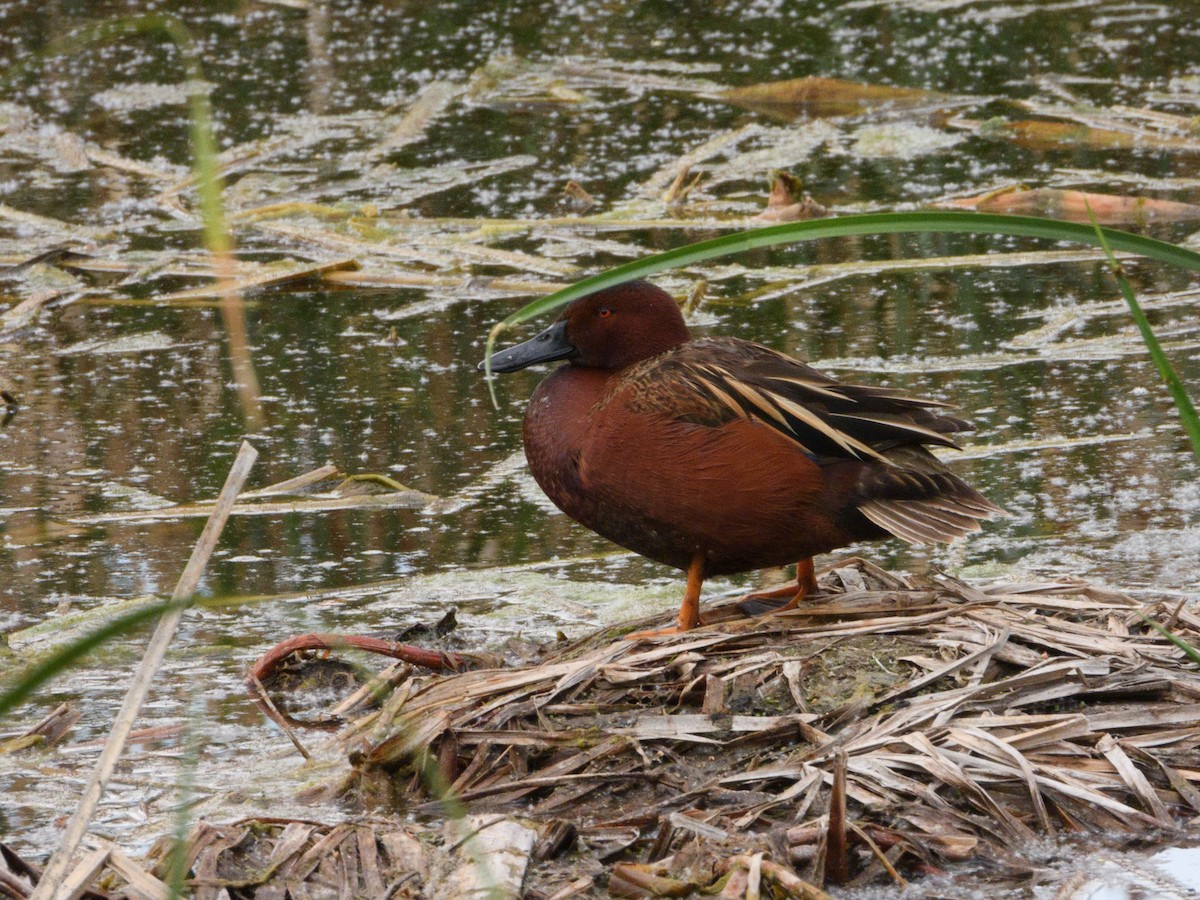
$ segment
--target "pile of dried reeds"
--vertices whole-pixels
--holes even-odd
[[[797,611],[747,620],[731,605],[709,612],[713,627],[637,642],[601,633],[512,667],[429,675],[412,653],[371,687],[392,692],[336,735],[353,765],[329,792],[356,798],[365,808],[357,821],[338,825],[277,819],[196,825],[184,848],[187,888],[196,897],[377,896],[451,898],[483,893],[560,900],[583,895],[827,897],[819,885],[894,883],[941,871],[964,872],[952,862],[985,861],[990,879],[1030,879],[1047,855],[1046,836],[1134,844],[1179,839],[1200,804],[1200,670],[1183,644],[1200,644],[1200,617],[1182,607],[1166,610],[1079,582],[977,589],[948,577],[900,579],[858,559],[825,573],[821,594]],[[91,889],[123,896],[165,896],[171,840],[164,840],[143,868],[101,841],[85,860]],[[0,893],[26,897],[39,873],[0,846]],[[429,651],[439,665],[468,665],[485,658]],[[978,871],[962,876],[978,887]]]
[[[584,853],[534,865],[530,883],[546,889],[579,872],[662,892],[710,882],[753,857],[758,877],[821,883],[889,879],[936,870],[948,861],[985,857],[1017,871],[1035,836],[1080,833],[1164,836],[1200,811],[1200,672],[1182,649],[1149,624],[1146,614],[1191,644],[1200,643],[1200,618],[1181,607],[1168,612],[1080,582],[976,589],[948,577],[902,579],[855,559],[825,575],[822,595],[795,612],[757,619],[740,618],[732,606],[716,612],[717,626],[645,642],[596,636],[551,654],[536,664],[439,676],[409,674],[381,706],[342,731],[355,766],[346,784],[370,803],[439,810],[442,785],[473,814],[500,812],[560,831],[560,851],[576,842]],[[712,848],[697,875],[698,845]]]

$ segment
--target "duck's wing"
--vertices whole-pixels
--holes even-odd
[[[894,449],[888,453],[891,466],[868,466],[861,472],[856,489],[861,498],[856,506],[861,513],[881,528],[913,544],[948,542],[980,529],[979,521],[1009,516],[1008,512],[989,500],[951,472],[935,457],[921,446],[907,446]]]
[[[896,446],[930,444],[958,446],[946,435],[973,429],[969,422],[934,411],[946,404],[910,397],[891,389],[841,383],[794,359],[763,346],[734,338],[710,338],[690,342],[637,366],[621,380],[633,388],[632,403],[715,428],[736,418],[755,419],[778,430],[817,462],[853,458],[891,463],[887,452]]]

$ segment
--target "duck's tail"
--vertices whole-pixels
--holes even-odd
[[[988,499],[952,473],[935,457],[923,448],[909,445],[888,452],[888,466],[872,466],[865,470],[857,487],[862,500],[855,505],[867,519],[892,534],[914,544],[948,542],[981,529],[980,521],[1010,516],[1009,512]]]

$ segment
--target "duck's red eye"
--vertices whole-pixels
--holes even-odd
[[[601,318],[609,318],[612,314],[612,310],[606,307],[602,307],[597,310],[597,315]]]

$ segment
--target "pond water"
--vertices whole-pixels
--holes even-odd
[[[631,557],[553,511],[518,465],[522,409],[542,371],[506,376],[494,410],[476,367],[489,326],[536,295],[617,262],[757,223],[772,169],[790,170],[819,203],[837,212],[915,208],[1016,183],[1200,203],[1200,2],[727,2],[689,13],[670,3],[93,3],[7,1],[0,15],[0,266],[69,244],[91,267],[40,265],[0,276],[0,386],[18,401],[0,428],[0,633],[13,633],[65,612],[172,589],[203,519],[142,516],[148,509],[214,497],[244,436],[261,451],[251,486],[274,484],[330,462],[346,473],[379,473],[451,502],[407,509],[305,512],[232,518],[200,589],[231,604],[190,614],[142,722],[185,726],[200,739],[195,789],[228,815],[283,811],[292,758],[240,687],[246,666],[276,640],[308,630],[389,634],[458,606],[462,647],[574,633],[678,602],[679,573]],[[967,578],[1033,580],[1075,575],[1146,598],[1193,598],[1200,589],[1200,470],[1104,262],[1094,254],[1015,239],[927,236],[833,242],[745,254],[656,279],[679,297],[702,278],[708,293],[690,321],[697,332],[743,336],[799,356],[841,378],[894,386],[954,403],[978,426],[954,469],[1014,514],[960,545],[928,550],[885,543],[857,549],[884,565],[918,571],[934,564]],[[357,260],[363,277],[249,291],[243,319],[211,298],[173,296],[209,283],[195,196],[188,189],[188,109],[178,53],[159,36],[128,33],[93,42],[58,43],[81,28],[153,9],[178,14],[196,39],[224,168],[239,262]],[[85,747],[36,762],[0,757],[0,835],[37,855],[51,845],[96,752]],[[789,120],[722,101],[721,89],[809,75],[938,92],[918,103]],[[97,827],[137,850],[170,826],[182,752],[176,739],[148,745],[115,784]],[[84,704],[73,744],[106,734],[140,642],[129,641],[55,682],[0,729],[17,733],[65,699]],[[1127,271],[1185,383],[1200,386],[1200,322],[1194,278],[1161,264],[1134,260]],[[977,124],[994,119],[1065,122],[1090,133],[1067,140],[1014,140]],[[701,182],[671,209],[660,198],[686,156]],[[561,199],[568,180],[583,186],[596,205],[581,215]],[[1188,225],[1159,225],[1150,233],[1197,247]],[[26,322],[12,311],[29,297],[53,298]],[[937,258],[936,265],[886,266],[892,258]],[[405,116],[417,98],[431,111],[423,122]],[[1103,136],[1101,129],[1139,135],[1129,143]]]

